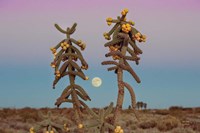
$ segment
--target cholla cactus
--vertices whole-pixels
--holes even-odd
[[[117,18],[118,19],[107,18],[107,23],[109,26],[113,23],[115,23],[114,27],[107,33],[104,33],[104,35],[105,39],[109,40],[112,38],[110,37],[113,33],[112,40],[107,43],[103,46],[108,47],[110,52],[105,55],[107,57],[111,56],[114,59],[111,61],[106,61],[102,62],[102,65],[116,65],[107,69],[109,70],[107,71],[115,70],[115,73],[117,73],[118,89],[118,96],[117,103],[113,119],[113,123],[112,123],[115,127],[116,123],[116,120],[119,115],[122,108],[123,101],[124,97],[124,88],[127,88],[131,96],[132,106],[134,112],[136,105],[135,95],[132,87],[127,83],[123,81],[123,71],[125,70],[129,72],[135,80],[139,83],[141,82],[139,78],[132,68],[129,64],[127,60],[136,62],[137,66],[139,63],[139,59],[140,59],[137,55],[142,54],[142,50],[136,45],[136,41],[141,42],[145,42],[146,40],[146,36],[141,34],[140,32],[133,27],[134,26],[134,22],[132,21],[128,21],[126,20],[126,16],[128,12],[128,9],[124,9],[121,13],[122,16]]]
[[[94,130],[92,132],[97,133],[104,133],[108,130],[113,130],[116,128],[112,125],[111,125],[109,121],[110,117],[112,117],[113,114],[111,114],[113,110],[113,103],[110,103],[110,104],[107,109],[103,109],[99,110],[98,114],[96,113],[91,109],[85,105],[85,107],[87,111],[92,117],[91,119],[84,121],[84,125],[81,126],[82,128],[83,126],[86,131],[90,131],[91,132],[91,130],[89,129],[93,129]]]
[[[65,76],[69,76],[70,83],[69,84],[63,91],[61,95],[57,100],[55,104],[58,108],[63,102],[69,102],[73,104],[73,108],[75,112],[75,120],[77,123],[81,123],[80,116],[81,116],[81,112],[80,108],[84,105],[81,104],[85,103],[80,99],[86,100],[84,101],[91,100],[90,98],[83,88],[75,83],[75,79],[77,76],[83,79],[84,80],[88,80],[89,78],[83,73],[82,69],[88,70],[88,64],[87,64],[78,48],[77,48],[73,45],[76,44],[82,50],[84,50],[86,46],[81,40],[76,40],[70,37],[70,35],[74,33],[77,24],[75,22],[74,25],[66,30],[61,29],[56,23],[55,27],[62,33],[66,35],[66,39],[63,40],[54,47],[51,48],[51,50],[54,55],[54,59],[51,65],[54,68],[55,72],[55,79],[53,83],[53,88],[55,88],[55,86],[60,79]],[[81,64],[81,68],[76,62],[78,60],[80,60]]]
[[[41,114],[43,113],[39,112],[40,117],[43,118],[43,121],[38,123],[37,122],[35,127],[31,127],[29,131],[29,133],[37,133],[45,129],[47,131],[44,133],[60,133],[65,131],[63,127],[57,123],[53,122],[53,120],[51,112],[49,111],[47,115],[48,116]]]

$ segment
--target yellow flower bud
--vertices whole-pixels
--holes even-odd
[[[34,128],[32,127],[29,129],[30,133],[35,133]]]
[[[126,12],[125,14],[124,9],[121,13],[121,15],[126,15]]]
[[[124,24],[123,23],[122,28],[126,28],[126,25]]]
[[[55,56],[58,54],[55,52],[54,55]]]
[[[109,27],[112,23],[111,22],[107,22],[107,23]]]
[[[127,30],[130,31],[131,31],[131,27],[128,27]]]
[[[78,127],[79,129],[83,128],[83,124],[79,124]]]
[[[142,35],[142,36],[145,40],[147,38],[146,35]]]
[[[53,61],[51,64],[52,69],[53,68],[55,68],[55,63]]]
[[[129,10],[126,8],[124,10],[125,13],[128,13]]]
[[[63,50],[66,50],[68,48],[65,46],[64,45]]]
[[[128,9],[124,9],[121,13],[122,15],[126,15],[128,13]]]
[[[131,25],[135,25],[135,22],[134,22],[130,20],[129,22]]]
[[[116,129],[121,129],[121,126],[116,126]]]
[[[64,43],[61,43],[61,47],[65,46],[64,45]]]
[[[120,57],[118,56],[113,56],[111,57],[115,60],[120,59]]]
[[[86,76],[85,79],[86,80],[88,80],[90,78]]]
[[[83,43],[81,47],[81,50],[84,50],[86,47],[87,46]]]
[[[120,129],[119,133],[124,133],[123,129]]]
[[[128,23],[126,23],[126,27],[130,27],[130,24]]]
[[[68,44],[66,44],[67,49],[70,45]]]
[[[112,22],[112,18],[110,17],[105,20],[108,22]]]
[[[52,52],[54,48],[52,47],[50,49]]]
[[[50,48],[50,49],[54,55],[55,52],[56,54],[56,49],[54,48]]]
[[[81,44],[82,42],[82,40],[78,40],[78,43]]]
[[[51,129],[50,133],[54,133],[53,129],[52,131]]]

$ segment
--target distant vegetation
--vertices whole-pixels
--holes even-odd
[[[122,111],[122,113],[117,122],[121,124],[121,126],[124,130],[124,133],[147,133],[145,132],[151,133],[155,133],[155,132],[159,133],[163,132],[172,133],[200,133],[200,108],[178,108],[174,109],[175,108],[163,109],[161,110],[157,109],[139,110],[140,121],[132,118],[131,113],[128,109]],[[39,113],[46,114],[51,110],[52,115],[52,121],[58,124],[62,124],[63,123],[68,122],[68,126],[70,126],[70,121],[73,122],[74,112],[72,108],[61,108],[63,109],[55,108],[51,109],[49,108],[33,109],[35,108],[12,109],[6,108],[0,110],[0,133],[27,133],[31,126],[43,121],[43,117]],[[90,115],[84,115],[84,120],[90,119]],[[92,110],[95,112],[99,112],[101,109],[93,108]],[[90,133],[94,132],[94,130],[90,128],[88,131]],[[83,114],[87,114],[87,110],[83,110]],[[38,133],[43,133],[42,131]]]

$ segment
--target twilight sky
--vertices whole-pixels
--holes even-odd
[[[46,0],[0,0],[0,96],[0,107],[14,107],[18,108],[27,106],[34,107],[54,107],[54,103],[68,83],[68,78],[62,79],[54,91],[51,86],[54,78],[53,71],[49,65],[53,58],[49,48],[66,37],[54,28],[54,23],[58,23],[61,27],[65,28],[77,21],[78,25],[73,38],[83,40],[87,45],[86,49],[83,54],[89,65],[89,69],[84,73],[90,77],[89,81],[76,80],[77,84],[83,86],[90,96],[92,101],[86,103],[91,107],[103,107],[107,105],[112,101],[115,102],[117,97],[117,88],[116,75],[112,72],[107,72],[106,66],[101,66],[101,61],[108,60],[104,56],[109,50],[103,46],[107,41],[103,38],[102,34],[110,29],[105,20],[108,17],[116,18],[124,8],[128,8],[129,12],[127,16],[127,20],[132,20],[136,23],[135,27],[142,33],[148,36],[146,43],[137,43],[143,51],[139,67],[132,63],[134,69],[143,82],[137,84],[131,76],[126,73],[124,79],[133,86],[135,91],[137,100],[146,102],[150,108],[166,108],[173,105],[188,107],[196,106],[200,106],[200,31],[200,0],[116,0]],[[103,82],[102,86],[98,88],[91,87],[91,79],[97,76],[102,78]],[[127,108],[130,103],[130,97],[126,91],[125,96],[124,108]],[[62,107],[66,106],[70,108],[71,104],[63,104]]]

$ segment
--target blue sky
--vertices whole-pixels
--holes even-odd
[[[107,59],[104,56],[108,50],[102,46],[107,41],[103,38],[102,34],[111,28],[106,25],[105,21],[108,16],[114,18],[119,15],[122,9],[128,8],[129,12],[127,18],[135,21],[138,30],[147,35],[147,43],[137,44],[144,52],[141,56],[141,61],[139,66],[132,64],[133,68],[141,79],[141,84],[137,84],[129,74],[124,75],[125,81],[132,85],[136,94],[137,100],[146,102],[150,108],[165,108],[174,105],[189,107],[196,106],[200,106],[200,65],[199,61],[200,53],[199,36],[200,30],[199,26],[200,20],[199,8],[200,4],[198,0],[178,0],[175,2],[171,0],[166,1],[162,0],[149,0],[149,2],[141,0],[117,2],[113,0],[109,1],[105,7],[104,1],[100,0],[83,5],[80,1],[76,0],[62,1],[56,2],[52,0],[48,2],[44,0],[43,2],[33,1],[28,2],[24,0],[2,0],[0,3],[0,65],[0,107],[14,107],[18,108],[30,106],[31,107],[54,107],[54,102],[60,95],[62,91],[68,84],[68,78],[63,79],[57,86],[55,90],[52,89],[53,75],[53,71],[49,65],[52,60],[52,55],[49,48],[55,45],[65,37],[54,28],[54,23],[58,23],[64,28],[71,26],[74,21],[78,23],[77,29],[73,37],[84,41],[87,45],[86,50],[82,52],[89,64],[89,68],[85,73],[91,78],[87,81],[77,80],[77,84],[83,86],[90,96],[92,101],[86,103],[91,107],[103,107],[108,105],[111,101],[115,102],[117,97],[117,90],[116,75],[112,72],[107,72],[106,66],[101,66],[101,62]],[[98,88],[91,87],[91,79],[96,76],[102,78],[103,82],[102,86]],[[125,109],[130,103],[130,97],[126,91],[124,105]],[[71,107],[70,103],[61,105]],[[66,5],[71,5],[67,9]],[[84,0],[85,3],[90,1]],[[38,10],[35,10],[36,6]]]

